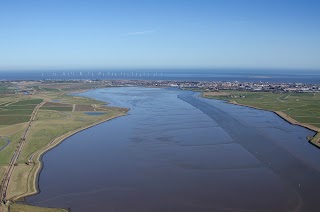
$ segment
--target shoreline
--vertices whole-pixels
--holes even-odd
[[[80,128],[69,132],[58,137],[52,140],[44,149],[40,150],[33,155],[35,155],[34,160],[35,165],[33,167],[28,177],[28,182],[27,190],[25,193],[15,196],[11,198],[11,201],[16,202],[23,202],[26,197],[34,195],[39,193],[40,191],[39,186],[38,188],[39,182],[39,178],[41,171],[43,168],[43,164],[42,159],[43,155],[53,149],[59,145],[65,140],[75,134],[95,126],[111,120],[120,117],[128,115],[124,113],[124,114],[112,116],[92,124]],[[29,180],[32,180],[31,185],[29,184]],[[33,171],[34,167],[36,169]]]
[[[311,138],[313,139],[308,139],[309,143],[310,143],[315,146],[315,147],[320,148],[320,128],[315,127],[311,125],[302,123],[297,121],[284,113],[281,111],[274,111],[261,108],[253,106],[237,103],[236,101],[232,100],[227,101],[225,100],[227,103],[237,105],[251,108],[261,110],[267,111],[271,112],[275,114],[287,122],[293,125],[297,125],[298,126],[303,127],[310,130],[315,132],[315,135]],[[201,97],[205,98],[207,97],[203,97],[201,94]]]

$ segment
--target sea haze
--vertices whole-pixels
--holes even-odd
[[[43,157],[44,167],[40,175],[39,182],[40,193],[27,199],[27,203],[40,206],[69,208],[73,211],[116,211],[120,212],[135,211],[143,212],[156,211],[210,212],[217,211],[320,211],[318,199],[320,172],[320,150],[309,144],[306,138],[316,133],[298,126],[291,125],[273,113],[256,109],[228,104],[222,101],[200,98],[197,93],[174,89],[125,87],[101,89],[88,91],[79,95],[98,99],[112,104],[110,105],[130,108],[128,116],[117,118],[73,135]]]
[[[234,69],[222,70],[166,70],[148,70],[144,69],[142,70],[116,70],[84,71],[75,70],[71,71],[39,71],[9,72],[4,71],[0,72],[0,80],[7,80],[63,80],[88,79],[97,80],[120,79],[147,80],[176,80],[199,81],[229,81],[252,82],[273,82],[296,83],[316,84],[320,84],[320,71],[296,70],[238,70]]]

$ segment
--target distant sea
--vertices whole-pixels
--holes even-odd
[[[170,80],[193,81],[228,81],[251,82],[295,83],[316,84],[320,84],[320,71],[311,71],[283,70],[279,71],[275,70],[257,70],[259,71],[251,70],[189,70],[185,71],[181,70],[141,70],[143,71],[135,70],[119,70],[115,71],[110,70],[106,71],[43,71],[45,72],[37,71],[26,71],[14,72],[4,71],[0,72],[0,80],[68,80],[87,79],[94,80],[117,80],[115,79],[124,80],[126,79],[131,80]]]

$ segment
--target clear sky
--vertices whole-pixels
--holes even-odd
[[[275,68],[320,69],[320,0],[311,0],[0,0],[0,70],[53,69],[66,69],[143,68]]]

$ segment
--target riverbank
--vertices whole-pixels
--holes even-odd
[[[66,139],[71,136],[77,133],[95,126],[110,120],[123,116],[127,115],[125,114],[121,114],[119,115],[113,116],[87,126],[81,128],[76,130],[71,131],[59,137],[58,137],[52,141],[43,149],[36,153],[35,154],[33,158],[34,158],[34,163],[36,164],[34,167],[35,172],[28,177],[28,181],[30,184],[28,191],[22,194],[12,197],[11,201],[17,201],[22,200],[27,197],[38,193],[39,192],[38,185],[39,175],[43,166],[41,159],[44,154],[54,148],[60,144]]]
[[[319,148],[320,148],[320,128],[306,123],[303,123],[291,117],[282,111],[280,110],[269,109],[267,108],[268,106],[263,107],[254,106],[249,104],[254,102],[251,100],[253,99],[247,100],[245,95],[240,92],[236,92],[236,94],[225,92],[210,92],[214,94],[207,95],[206,96],[204,91],[201,95],[201,97],[206,98],[212,98],[217,99],[224,100],[231,104],[253,108],[255,109],[269,111],[274,113],[286,121],[291,124],[300,126],[306,128],[315,132],[315,136],[308,138],[309,142],[315,146]],[[241,100],[243,102],[247,101],[248,103],[246,104],[237,102],[237,100]],[[226,96],[230,96],[231,95],[236,96],[231,100]],[[260,93],[253,93],[256,95],[262,94]],[[281,103],[285,100],[288,96],[283,99]],[[248,96],[248,92],[244,94]],[[269,107],[273,108],[273,104],[272,106],[269,106]],[[287,111],[291,109],[292,108],[288,108]],[[278,96],[276,98],[280,100]],[[260,105],[264,104],[260,102]],[[238,95],[241,93],[242,96]],[[270,95],[269,92],[268,95]],[[263,99],[263,94],[262,97]],[[278,108],[281,109],[283,108]]]
[[[6,211],[10,206],[15,205],[15,202],[22,201],[28,196],[35,194],[39,192],[38,184],[38,180],[43,164],[41,160],[43,155],[61,143],[67,138],[81,131],[110,120],[127,114],[128,109],[104,106],[108,103],[89,98],[75,98],[69,95],[70,91],[58,91],[42,91],[28,97],[15,95],[9,98],[8,102],[13,102],[34,101],[35,98],[44,99],[49,103],[41,107],[37,116],[33,119],[33,123],[27,138],[25,144],[17,161],[14,165],[14,171],[10,180],[7,190],[6,204],[1,203],[0,211]],[[14,142],[4,149],[6,152],[2,153],[2,157],[7,161],[11,159],[10,152],[14,150],[13,146],[19,143],[21,135],[16,133],[9,139]],[[19,207],[14,207],[18,212],[21,208],[26,212],[33,211],[35,207],[19,204]],[[98,116],[91,116],[86,114],[86,111],[99,111],[102,113]],[[2,136],[8,136],[12,134],[12,130],[6,130]],[[72,93],[78,92],[83,92],[88,89],[80,89],[72,89]],[[22,122],[19,132],[24,130],[25,126]],[[46,211],[46,208],[42,208],[37,207],[39,210]],[[0,126],[6,128],[12,125]],[[2,167],[6,168],[5,163]],[[4,163],[4,159],[0,162]],[[69,107],[71,105],[74,107]]]

